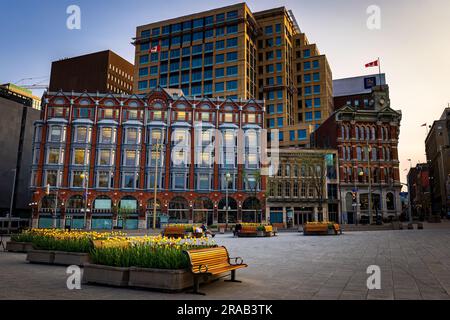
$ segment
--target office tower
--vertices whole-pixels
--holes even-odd
[[[135,93],[143,94],[150,92],[159,86],[166,88],[179,88],[191,96],[226,97],[237,99],[257,99],[266,101],[266,128],[279,130],[278,136],[270,135],[271,139],[278,138],[281,146],[308,146],[309,136],[332,111],[332,74],[325,55],[321,55],[315,44],[310,44],[305,34],[301,32],[292,13],[283,7],[253,13],[245,3],[234,5],[149,24],[137,27],[136,37],[134,43],[136,47],[135,58],[134,87]]]

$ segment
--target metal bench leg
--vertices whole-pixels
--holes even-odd
[[[235,282],[240,283],[243,281],[236,280],[236,275],[235,277],[236,271],[237,270],[232,270],[231,273],[231,279],[229,280],[223,280],[226,282]]]
[[[197,276],[194,276],[194,281],[193,290],[189,292],[185,292],[187,293],[191,293],[201,295],[206,295],[206,293],[200,292],[199,289],[199,280]]]

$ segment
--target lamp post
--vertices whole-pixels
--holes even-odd
[[[225,226],[226,230],[228,226],[228,211],[229,207],[228,200],[228,196],[229,180],[231,176],[231,175],[228,171],[225,175],[226,181],[226,228]]]
[[[153,213],[153,222],[152,227],[154,231],[156,228],[156,215],[157,195],[157,189],[158,173],[159,155],[159,151],[162,145],[160,144],[159,139],[155,147],[156,155],[155,167],[154,186],[154,194]]]
[[[372,203],[371,184],[371,174],[370,157],[371,147],[369,146],[368,139],[367,142],[367,147],[366,145],[367,150],[366,155],[367,153],[368,163],[368,197],[369,215],[369,225],[371,225],[372,221]]]
[[[88,172],[84,172],[79,176],[83,179],[83,183],[85,188],[85,200],[84,217],[84,228],[87,229],[87,211],[88,193]]]

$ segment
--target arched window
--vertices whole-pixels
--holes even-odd
[[[345,139],[345,126],[341,126],[341,138],[344,139]]]
[[[358,140],[359,140],[359,127],[356,126],[355,129],[355,139]]]
[[[365,128],[366,132],[366,140],[369,140],[370,138],[370,131],[369,127],[367,127]]]
[[[364,140],[364,127],[361,127],[360,130],[360,140]]]
[[[294,165],[293,170],[293,177],[299,177],[298,165]]]
[[[386,149],[386,160],[390,161],[391,159],[391,154],[390,149],[388,146]]]
[[[372,140],[376,140],[376,135],[375,128],[373,127],[371,127],[371,132]]]
[[[347,126],[345,126],[346,135],[346,139],[349,140],[350,138],[349,127]]]
[[[361,161],[362,159],[362,151],[361,147],[357,147],[357,160]]]

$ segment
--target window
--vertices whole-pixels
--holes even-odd
[[[224,90],[224,82],[216,82],[215,85],[215,92],[223,92]]]
[[[215,77],[218,78],[224,77],[224,68],[219,68],[215,69]]]
[[[238,32],[238,25],[231,25],[227,27],[227,32],[228,36],[230,34],[234,34]]]
[[[139,90],[143,90],[147,89],[147,87],[148,81],[146,80],[142,80],[144,81],[139,81],[138,84],[138,88]]]
[[[225,21],[225,14],[223,13],[219,14],[217,14],[216,17],[216,22],[221,22]]]
[[[216,64],[220,64],[224,63],[224,54],[220,54],[216,55]]]
[[[88,131],[87,127],[77,127],[76,129],[75,136],[76,134],[75,141],[75,142],[82,143],[88,142],[91,139],[88,139]]]
[[[190,21],[187,21],[183,22],[182,26],[183,30],[188,30],[192,28],[192,22]]]
[[[73,158],[73,164],[78,165],[85,165],[86,154],[86,150],[84,149],[80,149],[76,148],[74,151]]]
[[[101,143],[114,143],[113,139],[112,138],[112,128],[108,127],[103,127],[102,129],[101,127],[100,142]]]
[[[307,138],[307,134],[306,129],[302,129],[297,131],[298,139],[299,140],[306,140]]]
[[[273,73],[274,71],[274,65],[272,64],[268,65],[266,65],[266,73]]]
[[[283,112],[283,104],[277,104],[277,112],[278,114],[282,114]]]
[[[236,61],[237,61],[237,52],[231,52],[227,53],[227,62]]]
[[[148,55],[144,55],[140,56],[140,59],[139,60],[140,64],[145,64],[149,62],[149,55],[147,54]]]
[[[127,166],[136,166],[137,164],[137,159],[136,154],[137,156],[137,151],[135,150],[125,150],[125,154],[124,165]]]
[[[198,174],[198,188],[201,190],[209,190],[210,188],[210,175],[208,174]]]
[[[139,75],[140,77],[147,76],[148,74],[148,68],[140,68],[139,71]]]
[[[319,98],[314,98],[314,107],[318,108],[319,107],[321,106],[321,99]]]
[[[213,37],[214,35],[214,30],[212,29],[208,29],[210,30],[206,30],[205,33],[205,39],[208,39]]]
[[[227,68],[227,76],[237,76],[238,72],[238,67],[236,66],[230,66],[228,67]]]
[[[133,189],[136,187],[137,183],[137,174],[133,173],[124,173],[123,176],[123,188],[128,189]]]
[[[86,182],[85,177],[85,173],[81,171],[73,171],[72,174],[72,182],[71,187],[76,188],[81,188],[85,186]]]
[[[289,133],[290,139],[290,141],[295,141],[295,131],[291,130]]]
[[[276,52],[276,56],[277,60],[281,60],[282,58],[282,51],[279,49],[277,49]]]
[[[236,38],[229,38],[231,39],[227,39],[227,48],[232,48],[237,47],[238,43],[238,39]]]
[[[276,24],[275,26],[275,30],[277,34],[281,33],[281,24]]]
[[[312,108],[312,99],[305,99],[305,107],[308,108]]]
[[[274,128],[275,124],[275,119],[271,118],[273,119],[268,119],[268,124],[269,128]]]
[[[184,189],[185,187],[185,185],[186,179],[184,174],[174,174],[173,185],[174,189]]]
[[[100,188],[111,188],[113,184],[113,174],[109,172],[106,172],[102,171],[97,173],[98,180],[97,183],[97,187]]]
[[[177,37],[173,37],[171,40],[171,45],[179,45],[181,40],[179,36],[175,36]]]
[[[265,29],[265,34],[268,35],[272,35],[273,31],[273,27],[271,26],[266,26]]]
[[[321,111],[315,111],[314,114],[314,119],[316,120],[320,120],[321,118]]]
[[[277,126],[280,128],[284,127],[283,126],[283,119],[284,118],[281,117],[277,118]]]
[[[305,115],[305,120],[308,121],[312,121],[313,119],[312,112],[306,112]]]
[[[64,141],[62,134],[62,127],[58,126],[52,126],[50,132],[50,141],[53,142],[60,142]]]
[[[233,114],[231,113],[225,113],[224,116],[224,122],[233,122]]]
[[[216,50],[221,50],[225,48],[225,41],[223,40],[219,40],[221,41],[217,41],[216,44]]]
[[[203,32],[195,32],[193,35],[193,41],[202,40],[203,38]]]
[[[101,149],[98,154],[99,154],[98,165],[105,166],[109,166],[111,165],[113,160],[112,159],[111,155],[112,151],[108,149]]]
[[[276,46],[281,46],[282,44],[281,37],[276,37],[275,41],[276,39]]]
[[[272,51],[268,51],[270,52],[266,52],[266,60],[269,60],[267,61],[273,60],[274,56],[274,52]]]
[[[306,83],[310,83],[311,81],[311,74],[305,74],[304,77],[304,82]]]
[[[139,130],[136,128],[127,128],[126,131],[126,140],[125,140],[127,144],[138,144],[140,141]]]
[[[279,137],[278,137],[280,142],[284,141],[284,133],[283,132],[279,132]]]
[[[315,85],[314,88],[314,94],[320,94],[321,89],[320,85]]]
[[[227,13],[227,20],[230,20],[238,18],[238,12],[236,9],[235,11],[231,11]]]
[[[216,37],[223,36],[225,32],[225,29],[222,27],[218,28],[216,28]]]
[[[193,28],[203,27],[203,18],[199,18],[201,19],[197,19],[193,20]]]
[[[47,164],[59,164],[63,162],[62,160],[63,160],[60,153],[61,153],[60,149],[58,148],[50,148],[48,152],[48,157]]]
[[[313,67],[314,69],[318,69],[319,67],[319,61],[318,60],[314,60],[313,63]]]
[[[191,34],[184,34],[182,37],[182,42],[185,43],[189,43],[191,40],[192,39]],[[184,50],[185,49],[189,49],[189,47],[185,48],[183,48],[183,55],[185,55]]]
[[[206,26],[211,25],[214,23],[214,16],[208,16],[206,17],[205,18],[205,24]]]
[[[307,61],[308,62],[304,62],[303,65],[304,70],[310,70],[311,68],[311,62]]]
[[[238,81],[236,80],[234,81],[227,81],[226,86],[226,90],[228,91],[232,91],[237,90],[238,85]]]
[[[310,51],[311,50],[307,49],[303,51],[303,58],[309,58],[311,55]]]

